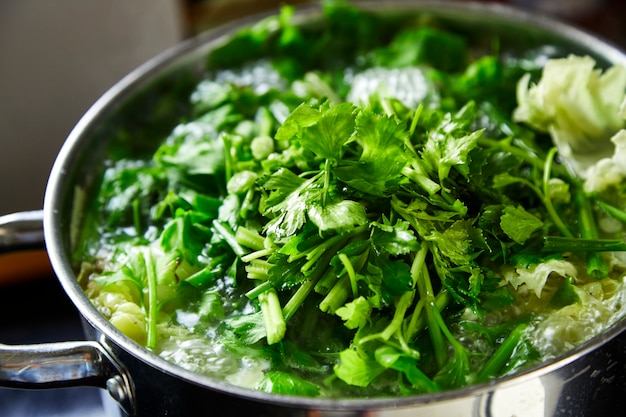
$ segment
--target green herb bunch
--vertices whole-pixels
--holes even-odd
[[[235,380],[242,385],[280,394],[344,396],[408,395],[437,391],[487,381],[545,360],[549,355],[534,338],[550,316],[553,329],[568,326],[572,317],[620,294],[624,263],[615,253],[626,249],[623,239],[624,189],[618,182],[596,192],[584,191],[585,179],[567,165],[551,140],[550,132],[515,114],[518,81],[539,83],[547,50],[538,48],[515,54],[499,50],[497,41],[479,52],[462,34],[444,29],[427,19],[389,20],[345,5],[326,3],[324,30],[295,26],[291,8],[242,31],[208,58],[209,75],[191,94],[192,115],[178,125],[149,160],[112,160],[98,195],[97,233],[86,237],[81,247],[85,288],[97,308],[126,334],[164,356],[174,358],[173,350],[185,350],[183,341],[202,340],[205,346],[185,366],[212,375],[238,375],[243,357],[263,370]],[[583,330],[569,330],[573,345],[589,335]],[[602,307],[608,324],[617,314],[614,307]],[[598,226],[600,219],[613,225],[605,230]],[[217,355],[222,366],[208,360]]]

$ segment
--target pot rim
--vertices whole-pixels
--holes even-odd
[[[68,171],[78,152],[77,148],[106,114],[144,82],[185,59],[193,59],[226,40],[234,31],[275,13],[275,11],[252,15],[220,26],[186,40],[162,52],[130,72],[107,91],[89,108],[75,126],[60,149],[51,171],[45,194],[43,219],[46,248],[53,268],[63,288],[84,319],[106,337],[99,341],[105,345],[112,342],[143,362],[163,372],[193,384],[212,389],[221,393],[258,401],[288,406],[338,410],[373,409],[406,407],[429,404],[488,394],[497,389],[522,383],[531,379],[544,376],[575,361],[593,351],[619,335],[626,329],[626,320],[621,320],[599,335],[561,357],[519,373],[494,380],[457,389],[428,394],[402,397],[382,398],[348,398],[342,399],[301,397],[271,394],[240,387],[186,370],[164,359],[132,341],[118,330],[95,309],[79,285],[66,250],[63,236],[66,232],[61,219],[63,197],[67,193]],[[617,47],[596,35],[554,18],[535,14],[511,6],[495,3],[426,0],[422,1],[400,0],[379,2],[372,0],[352,2],[360,7],[379,10],[404,8],[414,10],[438,12],[475,14],[482,17],[489,16],[508,22],[527,25],[536,29],[571,40],[605,58],[608,62],[619,63],[626,66],[626,55]],[[297,7],[297,16],[303,18],[319,12],[319,5],[305,4]]]

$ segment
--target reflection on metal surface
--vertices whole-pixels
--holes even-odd
[[[515,386],[498,389],[491,395],[488,402],[484,407],[483,414],[479,414],[480,417],[502,416],[533,417],[554,416],[554,409],[546,403],[546,389],[542,381],[538,378],[533,378],[523,383]],[[555,393],[557,399],[559,393]]]
[[[512,0],[511,3],[517,6],[536,10],[539,12],[547,13],[572,19],[598,12],[600,10],[605,6],[606,0]]]
[[[69,387],[90,386],[106,389],[109,393],[128,414],[134,415],[133,392],[132,383],[121,366],[97,342],[63,342],[13,346],[0,344],[0,386],[14,388],[45,389]]]
[[[8,214],[0,217],[0,253],[8,251],[23,249],[25,247],[43,247],[44,243],[43,228],[43,210],[35,210]]]

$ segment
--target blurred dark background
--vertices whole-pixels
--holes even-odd
[[[275,8],[284,3],[296,4],[310,2],[306,0],[122,0],[1,0],[0,5],[0,184],[0,215],[16,211],[41,208],[48,175],[56,154],[72,127],[95,100],[124,75],[143,62],[187,37],[234,18]],[[564,19],[626,47],[626,0],[510,0],[499,1]]]

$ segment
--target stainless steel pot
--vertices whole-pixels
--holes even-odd
[[[601,406],[609,405],[626,392],[626,339],[621,335],[626,326],[625,320],[562,358],[515,376],[457,390],[414,397],[340,400],[279,396],[235,387],[179,368],[131,341],[110,324],[90,303],[77,281],[71,257],[72,247],[82,222],[89,212],[85,197],[102,172],[104,153],[121,146],[132,152],[142,152],[139,141],[110,144],[111,131],[122,128],[141,137],[142,125],[168,133],[183,108],[168,108],[167,112],[158,113],[163,107],[162,96],[175,90],[184,94],[199,80],[207,53],[228,39],[235,29],[257,20],[258,16],[218,28],[181,44],[148,62],[124,78],[95,103],[73,130],[61,150],[51,173],[42,211],[17,214],[0,218],[0,251],[45,242],[50,260],[60,283],[82,316],[87,341],[20,346],[0,345],[0,386],[31,389],[84,386],[95,386],[107,391],[118,404],[121,414],[132,416],[182,416],[227,413],[232,416],[323,416],[328,417],[377,416],[546,416],[590,415]],[[382,1],[359,4],[385,13],[426,12],[451,24],[485,34],[500,33],[502,43],[511,42],[521,46],[531,46],[551,42],[576,53],[593,55],[600,64],[620,63],[626,65],[625,53],[594,36],[553,20],[494,4],[464,3]],[[298,17],[302,22],[314,22],[320,13],[317,6],[300,9]],[[145,116],[156,112],[159,116],[151,120]],[[39,233],[43,227],[44,241]]]

